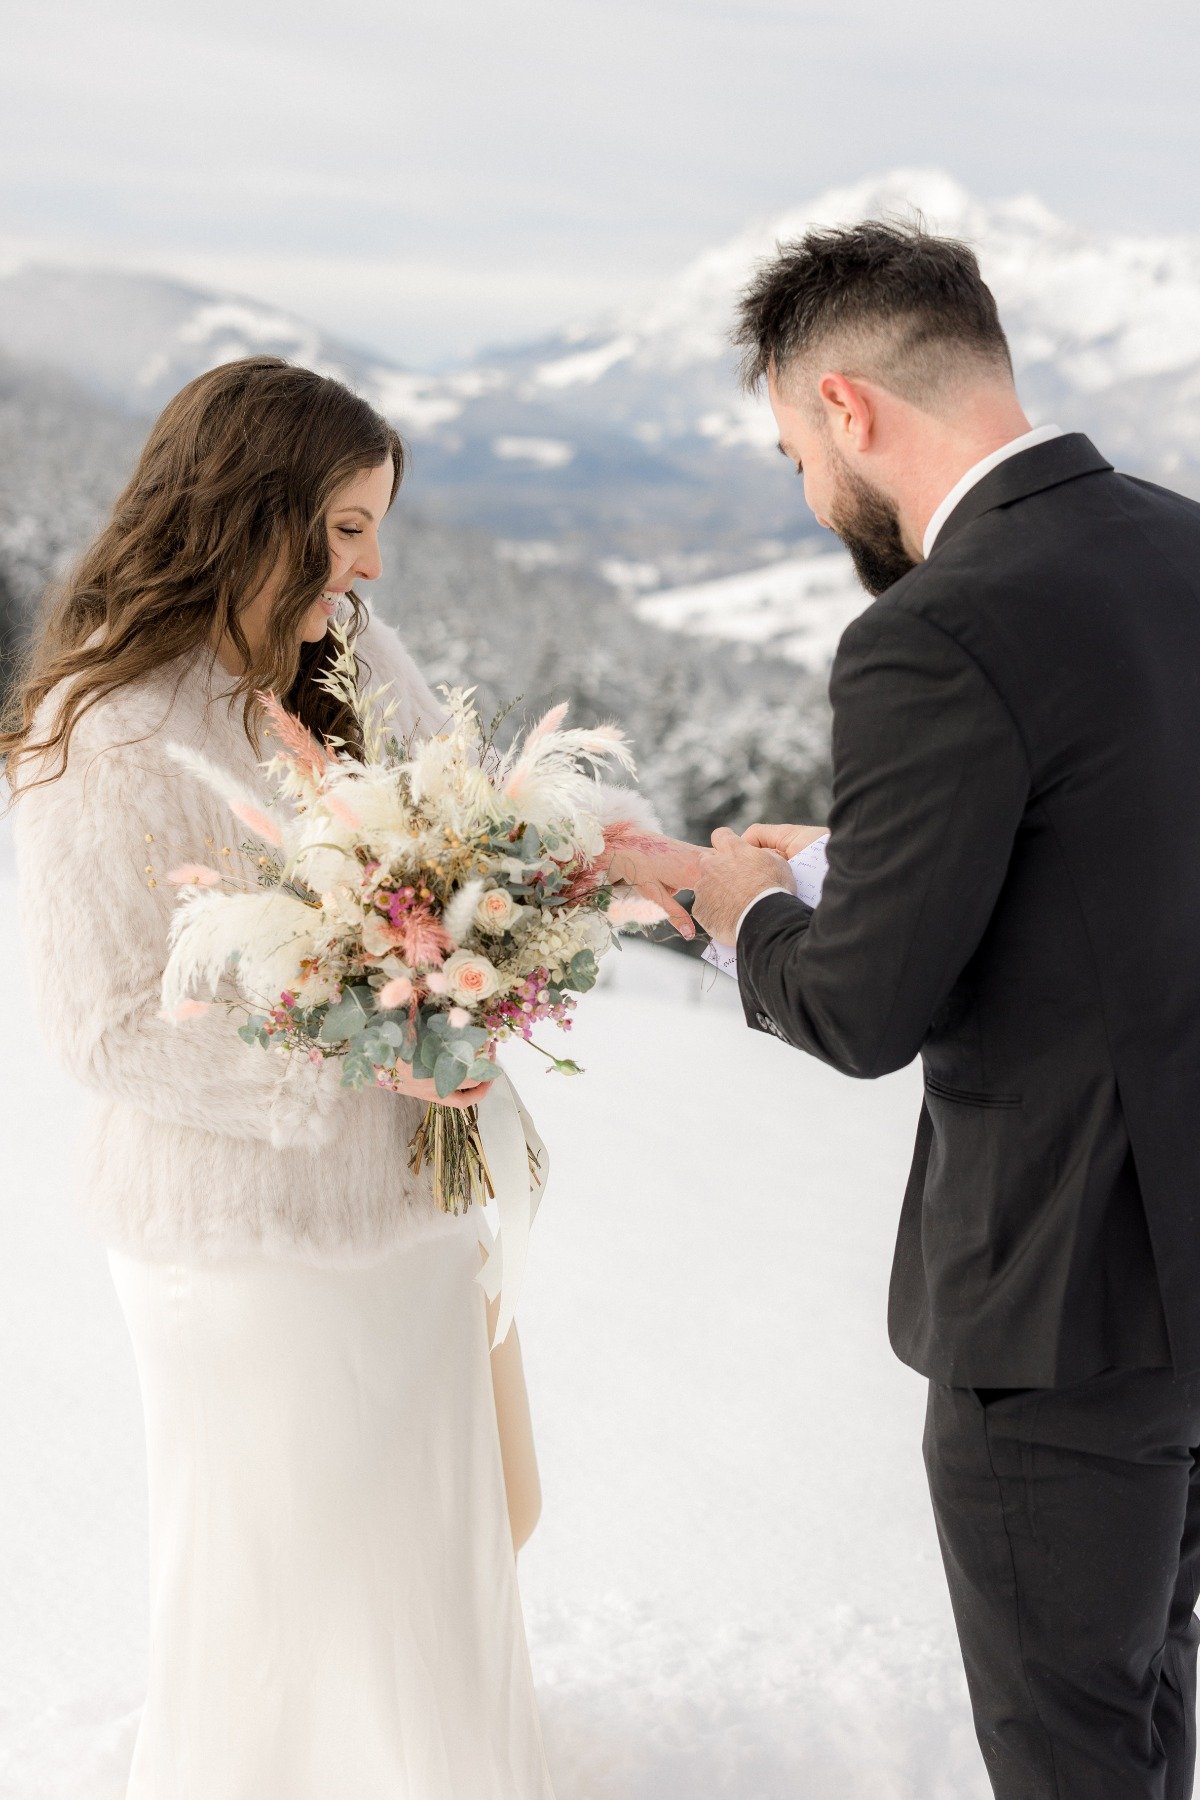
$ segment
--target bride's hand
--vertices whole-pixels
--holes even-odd
[[[794,825],[780,824],[776,825],[755,823],[746,828],[742,835],[744,841],[756,847],[772,850],[786,860],[790,860],[818,839],[828,835],[828,826]]]
[[[426,1103],[432,1103],[459,1110],[464,1110],[479,1103],[487,1093],[490,1083],[476,1083],[458,1089],[444,1098],[439,1095],[433,1080],[416,1078],[404,1062],[398,1061],[394,1072],[391,1090]]]
[[[663,837],[644,837],[634,844],[619,844],[611,851],[607,863],[607,872],[611,881],[624,883],[662,909],[675,929],[688,940],[695,936],[695,926],[690,916],[674,897],[680,891],[692,889],[699,876],[703,851],[687,842]]]

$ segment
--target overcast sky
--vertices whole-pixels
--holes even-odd
[[[271,299],[412,364],[432,364],[487,343],[530,335],[634,300],[704,247],[830,186],[906,164],[941,165],[986,198],[1030,191],[1081,224],[1200,233],[1200,9],[1195,0],[834,0],[355,0],[339,6],[313,0],[113,0],[4,1],[0,35],[0,254],[144,266]]]

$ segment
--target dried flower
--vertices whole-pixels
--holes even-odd
[[[209,888],[220,885],[223,879],[220,872],[205,864],[192,863],[182,865],[168,872],[166,879],[175,886],[190,886]]]
[[[409,976],[403,975],[388,980],[376,995],[376,1004],[380,1009],[389,1010],[403,1007],[412,1000],[414,992],[414,984]]]

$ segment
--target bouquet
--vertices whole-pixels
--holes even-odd
[[[547,1056],[552,1069],[573,1075],[579,1066],[534,1044],[533,1029],[546,1021],[568,1032],[577,997],[590,989],[619,929],[643,926],[664,915],[610,879],[606,868],[615,850],[651,848],[660,841],[620,813],[636,811],[638,796],[599,781],[603,768],[634,769],[630,747],[618,728],[566,729],[565,706],[556,707],[501,755],[494,744],[500,719],[485,730],[468,690],[444,689],[447,716],[440,732],[419,742],[398,738],[386,687],[360,694],[351,642],[336,625],[337,656],[322,680],[352,710],[361,731],[362,755],[351,755],[340,740],[319,741],[269,693],[260,695],[278,751],[263,765],[274,796],[267,806],[234,778],[186,746],[171,746],[174,758],[220,793],[255,840],[241,846],[258,873],[257,885],[239,888],[228,874],[202,863],[184,864],[168,876],[180,889],[161,994],[165,1013],[179,1021],[207,1010],[228,975],[236,992],[219,1003],[245,1013],[239,1036],[268,1051],[340,1059],[343,1086],[396,1088],[400,1065],[433,1083],[439,1097],[498,1076],[497,1046],[517,1037]],[[411,1167],[431,1166],[434,1193],[441,1208],[456,1214],[496,1192],[477,1109],[430,1105],[410,1145]]]

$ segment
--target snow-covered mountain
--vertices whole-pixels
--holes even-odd
[[[13,358],[62,369],[102,398],[133,414],[152,416],[187,380],[215,364],[254,354],[275,354],[351,381],[417,434],[458,414],[457,389],[473,395],[479,383],[473,375],[445,377],[435,383],[334,338],[311,323],[252,299],[205,290],[152,275],[112,270],[25,265],[0,278],[0,348]]]
[[[1086,428],[1121,465],[1200,493],[1200,239],[1084,231],[1055,216],[1035,197],[981,201],[940,171],[903,170],[823,194],[700,255],[645,303],[609,319],[586,321],[538,342],[495,351],[444,375],[415,372],[261,303],[136,274],[27,267],[0,279],[0,350],[23,361],[53,365],[132,413],[152,413],[184,379],[217,361],[266,349],[345,376],[391,414],[413,443],[412,493],[428,511],[481,527],[515,544],[516,553],[640,571],[635,586],[673,586],[786,559],[815,532],[790,473],[773,452],[774,433],[764,401],[738,393],[727,335],[738,291],[757,259],[812,224],[920,210],[932,226],[970,239],[1001,304],[1029,408],[1036,418]]]

